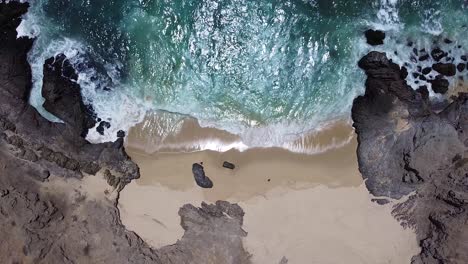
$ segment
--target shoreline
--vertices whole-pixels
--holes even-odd
[[[249,146],[240,136],[221,129],[210,127],[204,127],[200,125],[198,120],[192,117],[181,117],[174,114],[158,111],[149,111],[141,122],[132,127],[129,131],[126,140],[126,145],[147,154],[157,153],[186,153],[209,150],[220,152],[226,152],[234,149],[241,152],[256,149],[274,148],[283,149],[296,153],[317,154],[338,147],[342,146],[350,142],[354,136],[354,130],[351,126],[350,117],[334,120],[315,129],[300,135],[291,136],[290,141],[285,138],[280,139],[267,137],[273,136],[268,131],[269,127],[264,132],[260,127],[258,136],[263,135],[266,141],[270,140],[275,143]]]
[[[162,152],[148,153],[128,138],[126,151],[140,167],[141,178],[130,183],[120,194],[119,205],[122,222],[126,227],[140,235],[147,243],[156,248],[176,243],[184,234],[178,213],[180,207],[189,203],[198,206],[203,202],[212,203],[221,200],[238,203],[245,212],[243,229],[249,234],[243,239],[245,247],[253,256],[252,263],[279,263],[283,256],[292,263],[304,263],[312,259],[319,263],[347,262],[360,264],[364,259],[376,263],[402,263],[418,253],[419,248],[413,229],[404,229],[391,214],[393,202],[383,206],[371,201],[374,197],[370,195],[359,172],[356,155],[357,141],[354,135],[347,143],[312,155],[297,153],[278,148],[254,148],[243,151],[231,150],[220,152],[209,150],[189,152]],[[310,137],[303,142],[324,146],[350,131],[354,132],[351,126],[342,125]],[[202,162],[206,173],[214,183],[213,189],[202,189],[196,185],[191,170],[191,164]],[[181,133],[187,141],[195,137],[197,130],[187,130]],[[232,171],[222,167],[222,161],[230,161],[236,165],[236,169]]]

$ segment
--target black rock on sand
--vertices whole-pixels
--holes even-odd
[[[213,187],[213,183],[210,178],[205,175],[204,168],[203,166],[197,163],[194,163],[192,167],[192,171],[197,185],[203,188],[211,188]]]

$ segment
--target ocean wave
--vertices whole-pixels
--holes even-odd
[[[347,12],[325,14],[317,20],[325,28],[333,24],[336,36],[326,32],[317,33],[297,24],[316,21],[290,11],[291,5],[286,4],[268,16],[259,15],[251,10],[247,1],[237,1],[238,6],[222,9],[216,1],[206,1],[194,14],[193,32],[184,32],[184,25],[172,24],[181,19],[172,7],[163,12],[161,21],[150,15],[143,4],[129,11],[123,20],[118,22],[114,33],[131,39],[121,43],[116,40],[110,43],[99,42],[95,48],[89,41],[66,35],[62,26],[50,20],[44,12],[43,0],[34,2],[18,28],[18,35],[37,38],[29,57],[33,74],[33,89],[30,102],[46,117],[54,122],[61,122],[42,108],[43,99],[41,95],[43,63],[46,59],[61,53],[66,55],[78,73],[78,80],[85,103],[91,105],[100,119],[112,124],[102,135],[92,128],[86,138],[93,143],[116,140],[118,130],[127,130],[143,121],[148,112],[162,110],[196,118],[202,127],[214,127],[236,135],[241,139],[230,143],[209,139],[171,147],[222,151],[228,148],[243,150],[253,147],[282,147],[295,152],[316,153],[328,147],[320,145],[315,149],[294,142],[306,134],[320,131],[330,122],[349,117],[353,99],[364,90],[362,73],[354,66],[360,57],[371,50],[359,30],[369,27],[386,30],[387,34],[384,46],[371,48],[386,52],[392,60],[402,66],[411,59],[411,50],[407,45],[408,39],[413,39],[418,49],[430,50],[433,46],[433,37],[444,34],[444,13],[436,9],[424,10],[419,25],[408,24],[399,8],[408,3],[395,0],[376,0],[377,10],[369,9],[370,16],[347,10],[348,6],[344,2],[335,4],[329,8],[340,7]],[[146,40],[155,34],[159,37],[172,30],[170,41],[162,43]],[[332,12],[320,2],[308,1],[313,11]],[[342,16],[344,23],[357,22],[350,27],[334,23],[336,14]],[[158,138],[173,133],[173,128],[159,128]],[[407,80],[415,90],[420,86],[410,74]],[[429,61],[409,66],[411,71],[417,66],[426,67],[433,62]],[[99,51],[107,44],[117,46],[105,51],[113,58]],[[187,38],[188,49],[171,44],[183,42]],[[240,41],[235,39],[236,32],[247,34]],[[225,18],[224,22],[216,19],[217,14]],[[329,145],[338,146],[349,139]],[[111,54],[122,49],[125,54]],[[291,36],[304,32],[298,39]],[[263,18],[272,20],[266,24]],[[220,47],[212,49],[214,43]],[[148,38],[140,37],[144,33]]]

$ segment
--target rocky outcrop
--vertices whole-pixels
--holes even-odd
[[[355,99],[352,111],[354,126],[358,135],[358,159],[360,171],[366,180],[366,186],[373,195],[399,199],[405,196],[409,196],[408,200],[395,207],[394,214],[404,225],[414,227],[422,249],[421,253],[413,258],[413,263],[468,263],[468,257],[468,138],[468,94],[461,94],[451,102],[430,101],[428,96],[410,88],[402,76],[400,67],[388,60],[384,53],[371,52],[359,61],[359,65],[366,73],[367,77],[365,94]]]
[[[384,44],[384,40],[386,36],[385,32],[378,30],[374,30],[370,29],[366,31],[365,32],[365,36],[368,44],[374,46],[380,45]]]
[[[163,263],[179,263],[183,264],[196,263],[250,263],[250,256],[243,247],[242,240],[248,234],[242,229],[244,213],[240,206],[231,204],[229,202],[219,201],[215,204],[209,205],[203,202],[200,208],[190,205],[183,206],[179,211],[181,218],[181,224],[185,232],[182,238],[174,245],[164,247],[160,249],[164,254]],[[192,258],[187,258],[187,255],[180,252],[190,252]]]
[[[12,2],[7,4],[0,0],[0,200],[0,263],[249,263],[249,255],[243,248],[241,239],[247,234],[242,230],[243,210],[238,206],[223,201],[213,205],[203,205],[200,209],[186,204],[180,211],[183,226],[186,231],[182,239],[174,245],[160,249],[151,248],[133,232],[127,231],[121,222],[117,205],[120,190],[133,180],[139,177],[139,169],[126,154],[123,144],[123,135],[117,141],[103,144],[91,144],[83,138],[83,133],[91,126],[88,122],[90,115],[82,101],[75,74],[64,56],[60,55],[46,62],[44,73],[44,95],[46,99],[45,108],[61,118],[66,123],[53,123],[43,118],[28,102],[31,85],[31,71],[26,59],[26,55],[34,40],[16,37],[16,28],[29,5]],[[217,255],[215,260],[211,255],[212,251]]]
[[[47,59],[44,64],[44,68],[42,94],[45,100],[43,107],[48,111],[66,123],[84,137],[87,135],[88,129],[94,127],[96,123],[93,112],[90,106],[85,106],[80,91],[80,87],[77,83],[78,77],[70,62],[63,54],[60,54],[55,57]]]
[[[27,11],[27,6],[14,2],[7,5],[0,3],[0,76],[2,76],[2,82],[0,82],[3,92],[16,99],[21,99],[23,100],[29,97],[29,93],[31,89],[31,71],[27,59],[27,53],[32,46],[34,40],[24,37],[20,38],[13,42],[8,40],[16,37],[16,28],[21,21],[20,16]]]

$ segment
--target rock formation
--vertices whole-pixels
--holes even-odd
[[[84,105],[80,90],[80,86],[76,83],[78,77],[70,62],[63,54],[60,54],[45,61],[44,68],[42,95],[45,100],[43,106],[46,110],[62,120],[84,137],[85,137],[89,129],[95,126],[94,115],[90,106],[86,106]]]
[[[366,31],[365,32],[365,36],[368,44],[374,46],[380,45],[384,44],[384,40],[386,36],[385,32],[384,32],[380,30],[374,30],[370,29]]]
[[[34,40],[23,37],[17,39],[16,29],[29,5],[15,2],[0,1],[0,234],[3,240],[0,244],[0,263],[236,263],[250,263],[250,256],[243,246],[242,239],[248,234],[242,229],[244,212],[238,205],[220,201],[211,205],[203,203],[200,208],[190,205],[183,206],[179,212],[185,233],[176,244],[157,249],[152,248],[122,225],[117,207],[120,190],[139,176],[139,169],[125,153],[122,130],[117,141],[103,144],[91,144],[83,137],[96,121],[91,109],[83,104],[75,73],[66,58],[60,55],[45,62],[43,95],[46,99],[45,108],[65,122],[53,123],[43,118],[28,102],[31,86],[31,70],[26,58]],[[415,228],[422,249],[421,253],[413,258],[413,263],[468,263],[468,156],[468,94],[461,94],[450,101],[432,102],[427,87],[421,87],[416,91],[410,88],[405,81],[408,71],[389,61],[384,53],[372,52],[359,61],[359,65],[367,74],[366,93],[355,100],[352,114],[359,143],[358,152],[359,167],[370,191],[381,204],[388,198],[407,198],[395,207],[394,214],[404,225]],[[448,55],[443,51],[432,50],[431,55],[437,62]],[[452,75],[452,65],[438,69]],[[441,81],[440,86],[448,88],[447,82]],[[417,52],[425,61],[428,55]],[[107,124],[99,121],[104,131]],[[286,257],[279,263],[288,263]]]
[[[197,163],[194,163],[192,167],[192,172],[194,176],[195,182],[196,180],[197,185],[203,188],[211,188],[213,187],[213,183],[210,178],[206,176],[203,166]]]
[[[370,192],[376,196],[388,197],[398,199],[408,195],[407,200],[395,207],[394,214],[404,225],[414,227],[422,249],[421,253],[413,258],[413,263],[468,263],[468,257],[468,132],[468,94],[461,94],[452,101],[431,102],[426,94],[411,89],[407,84],[398,65],[389,61],[384,53],[371,52],[359,61],[359,65],[366,73],[367,77],[365,94],[355,99],[352,111],[354,126],[358,135],[358,159],[360,171],[366,180],[366,185]]]
[[[121,222],[117,205],[120,190],[132,180],[139,177],[139,169],[126,154],[121,136],[116,142],[101,144],[91,144],[82,137],[88,129],[94,126],[92,112],[83,104],[79,88],[76,83],[76,74],[63,55],[45,61],[43,94],[46,99],[45,108],[66,123],[53,123],[43,118],[28,102],[31,86],[31,70],[26,58],[34,40],[26,38],[16,38],[16,28],[21,20],[21,15],[27,11],[28,5],[15,2],[5,3],[0,0],[0,234],[2,238],[0,245],[0,263],[250,263],[249,254],[244,250],[241,238],[247,234],[242,230],[243,212],[239,206],[225,202],[219,202],[214,205],[203,204],[200,209],[187,204],[179,211],[186,234],[176,244],[159,249],[152,249],[134,233],[125,229]]]

